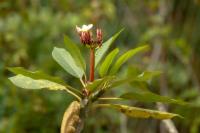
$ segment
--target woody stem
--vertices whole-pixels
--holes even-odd
[[[90,48],[90,81],[91,83],[94,79],[94,72],[95,58],[95,49],[94,48]]]

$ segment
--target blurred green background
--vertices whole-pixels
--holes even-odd
[[[179,98],[197,105],[194,107],[185,107],[174,105],[165,105],[165,109],[168,111],[181,114],[186,118],[182,119],[174,119],[171,122],[180,133],[200,133],[200,40],[200,0],[89,0],[0,0],[0,133],[59,133],[63,113],[73,98],[66,93],[61,91],[35,90],[26,90],[15,87],[7,78],[13,75],[7,71],[5,67],[16,66],[21,66],[31,70],[42,70],[49,74],[59,76],[63,78],[71,85],[78,87],[77,80],[68,75],[51,57],[51,52],[54,46],[63,47],[63,36],[66,34],[79,44],[79,38],[75,30],[75,26],[78,25],[93,23],[96,27],[102,27],[104,35],[104,41],[122,28],[126,28],[112,47],[120,47],[122,52],[135,47],[142,43],[146,43],[152,46],[150,51],[144,55],[137,56],[133,59],[129,61],[129,68],[132,69],[136,67],[145,70],[159,70],[164,71],[162,75],[150,82],[153,87],[152,91],[162,95],[167,95],[174,98]],[[90,133],[167,133],[170,131],[160,121],[149,119],[148,120],[128,118],[112,110],[103,109],[91,111],[90,115],[83,132]],[[133,101],[132,105],[154,109],[158,107],[156,103],[144,103]],[[117,95],[121,90],[117,89],[109,93]],[[87,50],[80,45],[87,58]],[[121,75],[126,70],[122,68]]]

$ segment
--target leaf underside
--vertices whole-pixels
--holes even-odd
[[[24,76],[20,74],[9,78],[10,81],[18,87],[26,89],[41,89],[46,88],[52,90],[65,90],[66,88],[65,86],[58,84],[57,83],[42,79],[38,79],[36,80],[29,77]]]
[[[73,76],[78,78],[82,78],[83,74],[84,74],[84,70],[82,69],[78,66],[77,66],[75,61],[70,53],[64,49],[60,48],[56,48],[56,46],[53,50],[52,55],[55,61],[64,68],[67,72]]]
[[[81,54],[80,50],[76,44],[67,36],[64,36],[64,41],[67,51],[70,52],[70,53],[79,67],[80,67],[85,71],[86,70],[86,66],[85,61],[82,55]]]
[[[65,84],[65,83],[61,78],[53,76],[51,76],[41,71],[37,71],[33,72],[27,70],[21,67],[9,67],[8,70],[15,74],[19,74],[35,79],[42,79],[51,81],[55,82],[59,84]]]

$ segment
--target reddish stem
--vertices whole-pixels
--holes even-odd
[[[93,82],[94,78],[94,72],[95,58],[95,49],[94,48],[90,48],[90,82]]]

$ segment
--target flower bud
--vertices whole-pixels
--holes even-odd
[[[88,44],[89,46],[92,42],[92,41],[91,37],[90,32],[86,31],[84,31],[80,33],[80,38],[81,42],[85,45]]]
[[[76,29],[80,37],[81,42],[85,45],[91,45],[93,41],[92,40],[92,36],[91,38],[92,34],[90,33],[90,29],[94,26],[91,24],[87,25],[83,25],[82,28],[81,28],[77,26],[76,25]]]
[[[90,24],[88,25],[84,25],[81,27],[76,26],[76,30],[78,33],[79,34],[81,43],[90,47],[91,48],[101,47],[103,40],[102,30],[98,28],[97,30],[96,28],[96,37],[94,40],[91,30],[93,26],[94,25]]]
[[[103,36],[102,31],[101,29],[97,29],[96,31],[97,43],[99,46],[99,48],[102,44],[103,38],[102,40]]]

